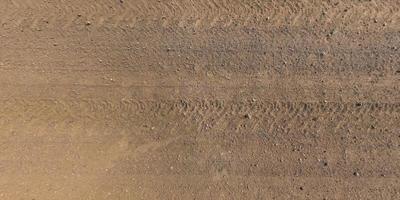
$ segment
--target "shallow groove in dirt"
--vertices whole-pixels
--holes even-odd
[[[400,17],[399,12],[400,5],[396,0],[368,1],[346,1],[342,2],[320,1],[308,1],[304,0],[298,1],[213,1],[207,0],[195,1],[143,1],[139,0],[122,2],[109,0],[97,1],[93,0],[84,2],[72,1],[49,4],[44,1],[35,2],[24,0],[18,1],[14,0],[11,2],[7,1],[2,3],[2,23],[12,27],[27,27],[35,29],[51,26],[67,28],[78,24],[87,25],[89,21],[92,26],[127,26],[132,27],[146,25],[150,23],[156,23],[162,26],[176,25],[182,27],[193,27],[199,29],[209,28],[217,26],[223,27],[238,26],[278,26],[287,23],[293,26],[312,26],[318,24],[324,27],[339,26],[354,29],[367,27],[372,25],[379,26],[392,26],[396,27]],[[39,14],[34,11],[48,11]]]

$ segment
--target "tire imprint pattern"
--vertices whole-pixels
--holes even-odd
[[[136,118],[144,118],[150,121],[156,119],[175,118],[182,122],[175,125],[177,126],[186,125],[195,126],[198,131],[206,131],[214,127],[224,129],[234,122],[235,126],[232,130],[239,130],[244,126],[248,130],[258,130],[261,125],[269,127],[269,131],[280,128],[285,132],[302,131],[312,128],[316,128],[317,123],[321,127],[327,126],[333,121],[336,127],[334,131],[348,124],[360,125],[364,121],[376,122],[382,119],[386,119],[386,123],[397,125],[400,119],[400,103],[385,103],[363,102],[358,103],[318,102],[260,102],[256,101],[232,102],[220,100],[191,100],[169,101],[151,101],[131,100],[113,101],[98,99],[76,100],[27,100],[15,99],[13,100],[1,100],[0,105],[1,114],[0,119],[3,128],[9,127],[8,122],[17,121],[18,126],[44,126],[57,125],[57,127],[67,127],[76,124],[80,126],[118,127],[127,128],[135,123]],[[362,126],[367,132],[371,127]]]
[[[87,1],[86,6],[76,7],[73,1],[63,1],[55,3],[41,2],[35,2],[28,0],[12,0],[0,4],[1,8],[2,24],[13,22],[14,26],[28,26],[32,28],[39,28],[43,26],[61,26],[67,28],[75,24],[90,22],[97,26],[129,26],[144,25],[156,22],[164,26],[176,25],[181,27],[208,28],[217,26],[221,27],[262,25],[271,26],[277,26],[287,22],[292,26],[311,25],[318,23],[326,26],[361,27],[370,22],[378,21],[390,26],[397,26],[400,18],[400,5],[398,1],[392,0],[353,1],[339,2],[306,0],[286,1],[274,0],[270,1],[206,0],[194,1],[190,0],[146,1],[140,0],[126,1],[122,2],[109,0],[95,1]],[[39,9],[45,11],[43,15],[34,15],[26,14],[30,11]],[[78,18],[87,19],[82,21]]]

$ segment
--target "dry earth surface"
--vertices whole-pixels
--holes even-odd
[[[400,1],[396,0],[0,0],[0,200],[81,200],[223,199],[310,199],[315,200],[346,199],[400,200]]]

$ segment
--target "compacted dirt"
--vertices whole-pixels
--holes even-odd
[[[203,199],[326,199],[369,199],[373,200],[400,199],[400,1],[395,0],[113,0],[0,0],[0,200],[70,200]]]

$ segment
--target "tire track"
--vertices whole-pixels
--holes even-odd
[[[398,29],[400,2],[391,0],[362,2],[352,0],[339,3],[320,1],[277,1],[266,2],[228,1],[221,1],[201,0],[196,2],[188,0],[176,0],[161,2],[153,0],[144,2],[140,0],[123,2],[106,0],[98,1],[88,1],[78,8],[74,1],[57,3],[41,2],[34,3],[28,0],[14,1],[1,2],[0,6],[3,8],[0,17],[9,19],[5,21],[13,21],[14,25],[18,27],[36,22],[38,28],[55,27],[62,27],[66,29],[72,26],[83,25],[89,20],[96,26],[124,27],[136,20],[136,26],[144,26],[150,23],[161,23],[165,26],[178,26],[194,27],[198,29],[217,27],[228,27],[233,26],[237,27],[258,26],[279,26],[288,22],[292,26],[311,26],[317,24],[324,24],[325,28],[329,26],[334,26],[356,30],[363,27],[367,24],[372,24],[376,21]],[[30,16],[27,12],[46,9],[46,13]],[[74,22],[78,14],[84,20]]]
[[[103,99],[69,100],[48,99],[40,100],[12,99],[0,101],[0,123],[4,124],[9,121],[19,121],[24,122],[20,126],[39,127],[54,124],[64,127],[73,120],[79,126],[94,124],[102,124],[106,126],[127,128],[135,123],[136,117],[161,119],[165,118],[175,119],[188,126],[194,126],[199,132],[213,128],[225,130],[229,120],[234,120],[239,127],[244,124],[251,130],[257,130],[258,126],[268,127],[269,132],[277,128],[282,129],[286,132],[296,131],[301,132],[318,123],[325,127],[332,119],[336,126],[335,132],[346,124],[361,124],[363,129],[368,130],[370,126],[364,126],[362,122],[385,118],[387,124],[393,125],[398,124],[400,115],[400,103],[379,103],[373,102],[351,103],[342,103],[334,102],[328,103],[286,102],[231,102],[216,100],[153,101],[132,100],[112,101]],[[323,120],[319,122],[315,122],[319,119]]]
[[[266,33],[260,30],[249,33],[242,31],[229,32],[224,35],[216,30],[205,33],[208,40],[197,43],[192,41],[203,38],[199,36],[188,37],[183,30],[168,30],[163,34],[155,28],[151,31],[132,30],[127,33],[121,33],[111,36],[103,32],[97,36],[95,42],[86,41],[80,45],[77,40],[67,43],[65,39],[58,41],[51,38],[42,38],[38,41],[28,41],[24,39],[27,34],[19,34],[12,39],[17,43],[11,43],[6,39],[0,37],[0,42],[4,43],[4,47],[0,52],[0,68],[4,69],[19,68],[31,71],[74,70],[106,68],[110,70],[132,71],[145,69],[153,71],[174,72],[178,70],[188,70],[198,66],[200,73],[211,71],[217,74],[222,74],[225,70],[229,73],[234,72],[285,74],[293,73],[298,74],[339,74],[346,75],[352,73],[368,74],[369,72],[400,74],[399,41],[398,34],[394,32],[386,32],[384,36],[378,32],[371,33],[361,37],[354,34],[345,34],[326,44],[316,43],[322,39],[326,39],[326,35],[315,36],[316,32],[309,30],[305,32],[296,29],[284,31],[283,29],[271,30]],[[145,39],[144,35],[151,39],[151,44],[141,44],[133,41]],[[68,34],[68,38],[75,38],[86,37],[85,34]],[[305,34],[313,35],[309,42],[300,39],[307,36]],[[367,39],[372,42],[363,46],[357,46]],[[57,46],[50,45],[49,40],[55,41]],[[148,60],[146,56],[150,56],[157,59]],[[373,35],[382,35],[379,39]],[[183,41],[177,45],[176,40]],[[284,41],[279,44],[275,41]],[[107,36],[112,37],[111,42]],[[110,52],[115,52],[112,57]],[[126,41],[132,41],[128,45]],[[236,39],[240,35],[240,40]],[[239,57],[238,54],[244,55]]]

